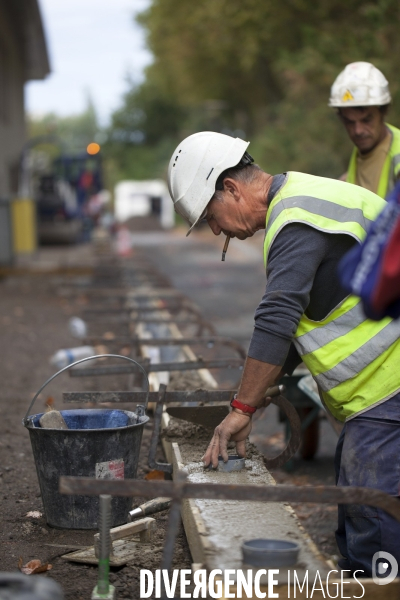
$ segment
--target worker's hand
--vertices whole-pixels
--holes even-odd
[[[213,437],[202,459],[206,467],[211,463],[215,469],[218,465],[218,458],[220,454],[225,462],[228,460],[227,445],[229,440],[236,441],[236,451],[239,456],[245,457],[245,442],[250,433],[252,426],[252,419],[248,416],[232,410],[214,431]]]

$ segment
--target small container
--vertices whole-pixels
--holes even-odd
[[[96,355],[96,351],[94,347],[90,346],[80,346],[75,348],[63,349],[58,350],[50,359],[50,364],[54,366],[59,369],[66,367],[79,360],[84,358],[88,358]]]
[[[218,458],[218,467],[215,469],[213,469],[211,463],[208,468],[211,470],[215,470],[222,472],[231,472],[240,471],[245,468],[245,458],[241,457],[237,455],[228,455],[228,461],[225,463],[221,455]]]
[[[281,540],[263,538],[265,539],[254,539],[243,542],[242,547],[243,563],[250,566],[268,568],[282,567],[296,565],[300,548],[297,543]]]

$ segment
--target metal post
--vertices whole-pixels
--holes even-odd
[[[168,523],[164,545],[161,567],[161,572],[166,570],[169,576],[172,568],[173,557],[176,539],[181,521],[181,515],[182,497],[179,497],[172,500],[169,516]],[[187,480],[187,476],[185,472],[178,470],[175,477],[175,486],[180,490],[182,490],[184,485]],[[161,600],[167,600],[166,592],[163,579],[162,581],[161,588]]]
[[[100,505],[100,527],[99,525],[100,541],[98,583],[93,592],[92,596],[92,600],[98,600],[102,599],[109,600],[114,600],[116,597],[116,590],[109,582],[109,566],[110,544],[111,503],[111,495],[100,495],[99,499]]]

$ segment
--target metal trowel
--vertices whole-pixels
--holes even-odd
[[[190,406],[168,406],[166,411],[170,416],[190,422],[208,429],[215,429],[227,415],[229,412],[229,404],[224,405]]]

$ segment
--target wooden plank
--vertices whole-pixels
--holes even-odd
[[[139,534],[141,543],[146,543],[150,542],[153,534],[156,523],[155,519],[151,518],[144,518],[137,521],[119,526],[111,529],[110,532],[110,538],[112,542],[126,538],[134,535]],[[100,542],[100,534],[98,533],[94,535],[94,548],[98,547]]]
[[[112,543],[112,547],[110,555],[110,566],[115,567],[122,566],[136,557],[138,552],[142,553],[147,551],[143,544],[147,544],[151,542],[156,522],[154,518],[145,518],[135,522],[116,527],[110,530],[110,536]],[[100,533],[94,534],[94,546],[64,555],[61,558],[65,560],[87,564],[98,564],[99,546]],[[139,539],[132,539],[135,535],[139,535]]]
[[[194,500],[186,499],[182,501],[181,515],[184,528],[191,554],[193,562],[205,565],[207,552],[211,550],[208,540],[205,526]],[[164,453],[168,462],[172,464],[175,472],[184,468],[184,466],[178,444],[175,442],[170,442],[163,437],[161,441]],[[170,421],[170,416],[165,412],[162,416],[162,429],[166,429]]]
[[[119,567],[124,565],[128,562],[134,560],[138,552],[143,556],[143,547],[139,540],[123,539],[125,540],[118,540],[113,543],[113,553],[110,557],[110,567]],[[86,549],[66,554],[60,557],[64,560],[86,564],[98,564],[98,559],[95,554],[95,549],[93,546]]]
[[[191,499],[185,499],[182,503],[181,514],[182,520],[193,561],[196,563],[201,563],[206,564],[207,556],[213,549],[207,534],[207,529],[200,512],[196,505],[196,501]],[[173,465],[174,473],[184,468],[184,466],[178,444],[174,441],[170,446],[170,461]]]

